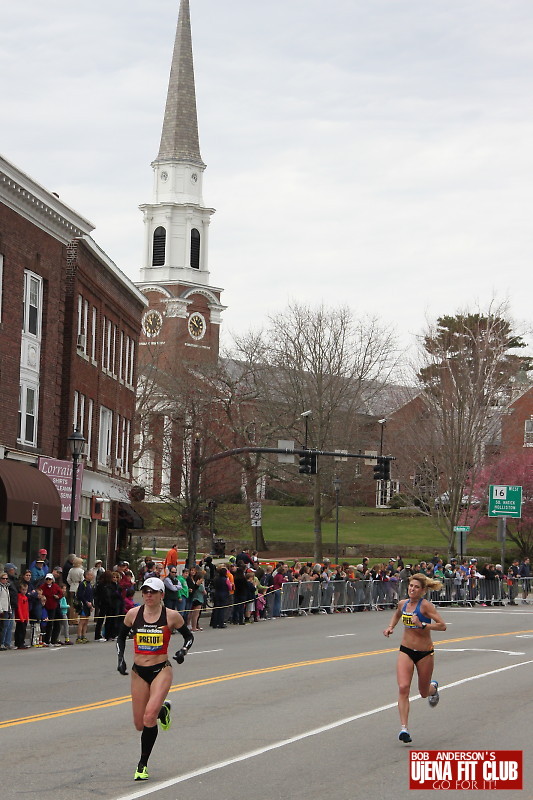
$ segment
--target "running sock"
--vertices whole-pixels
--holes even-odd
[[[157,725],[151,727],[144,726],[141,735],[141,758],[139,762],[139,770],[144,766],[146,766],[156,740],[158,733]]]

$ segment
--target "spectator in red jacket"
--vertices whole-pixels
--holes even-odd
[[[41,587],[45,602],[44,606],[47,612],[49,622],[46,628],[43,639],[43,646],[60,646],[58,641],[60,632],[62,614],[60,608],[60,600],[63,595],[63,591],[60,586],[56,583],[52,573],[48,573]]]
[[[123,601],[125,599],[127,590],[135,585],[135,579],[133,573],[130,569],[128,561],[122,561],[117,565],[116,571],[120,576],[118,584],[120,589]]]
[[[284,564],[276,569],[273,580],[274,599],[272,616],[275,618],[281,615],[281,585],[288,580]]]
[[[14,644],[18,650],[29,648],[25,643],[26,631],[29,618],[29,603],[27,595],[28,589],[28,583],[21,578],[18,587],[18,594],[17,617],[15,628]]]

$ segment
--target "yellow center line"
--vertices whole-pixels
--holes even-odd
[[[171,686],[169,692],[178,692],[243,678],[256,676],[309,666],[313,666],[396,652],[398,647],[390,648],[338,656],[334,656],[279,665],[216,676]],[[131,702],[131,697],[127,695],[120,697],[112,698],[83,705],[4,721],[0,722],[0,729],[18,725],[47,720],[88,711],[99,710],[120,705]],[[434,642],[435,647],[460,642],[489,638],[499,638],[533,633],[533,629],[500,633],[484,634],[462,637]]]

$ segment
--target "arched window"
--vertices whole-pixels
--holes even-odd
[[[200,269],[200,235],[199,231],[195,227],[191,231],[191,237],[190,260],[190,266],[195,269]]]
[[[160,226],[155,229],[153,236],[153,251],[152,266],[163,266],[165,263],[166,235],[166,230]]]

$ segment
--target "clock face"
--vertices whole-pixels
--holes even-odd
[[[161,181],[166,182],[168,179],[168,174],[166,171],[162,171],[160,176],[161,180]]]
[[[163,320],[161,315],[158,311],[152,310],[146,313],[143,319],[143,328],[146,336],[153,337],[159,333],[161,329]]]
[[[192,173],[191,176],[191,181],[194,183],[196,183],[198,179],[198,177],[197,173]]]
[[[206,325],[204,317],[200,313],[196,312],[190,315],[188,325],[188,329],[191,337],[197,340],[201,339],[205,335],[206,329]]]

